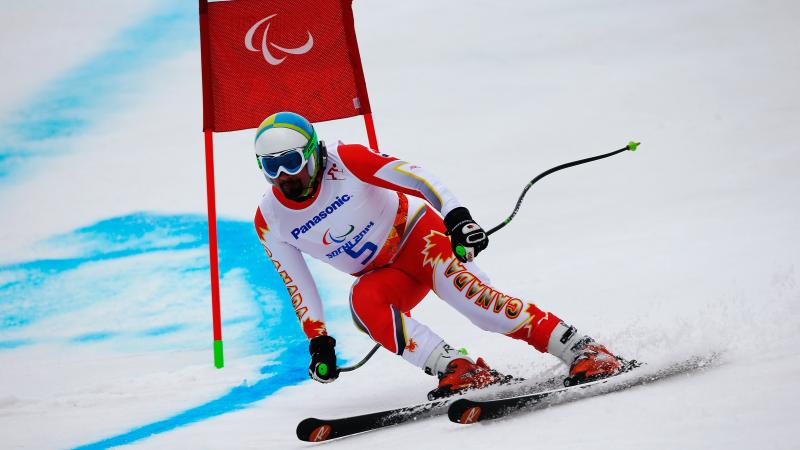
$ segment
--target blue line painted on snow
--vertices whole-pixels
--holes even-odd
[[[250,386],[244,385],[233,388],[226,394],[216,399],[163,420],[139,427],[122,434],[78,447],[74,450],[96,450],[128,444],[179,428],[186,425],[198,422],[227,413],[243,409],[255,402],[263,399],[285,386],[293,385],[308,379],[307,367],[297,367],[297,354],[307,354],[307,341],[297,341],[287,348],[275,362],[276,364],[262,367],[262,373],[274,373],[270,377],[260,380]]]
[[[166,335],[180,331],[186,328],[186,325],[182,324],[175,324],[149,329],[142,332],[142,336],[153,337]]]
[[[115,280],[81,279],[59,284],[59,276],[68,276],[88,267],[98,266],[103,262],[119,261],[140,255],[165,252],[197,251],[198,257],[194,266],[183,266],[181,271],[198,270],[208,270],[208,261],[201,256],[202,249],[207,247],[207,221],[199,216],[159,216],[140,213],[106,220],[63,236],[56,236],[43,244],[47,247],[58,247],[77,248],[78,255],[57,259],[47,259],[0,266],[0,272],[7,281],[2,287],[3,300],[0,304],[0,323],[3,331],[29,325],[43,319],[69,311],[73,311],[95,306],[99,298],[113,295],[116,288]],[[231,254],[244,256],[231,263],[249,265],[249,270],[256,270],[255,264],[258,257],[247,245],[259,250],[257,240],[253,246],[254,234],[251,230],[250,235],[240,240],[228,235]],[[247,226],[242,222],[221,222],[228,232],[242,233]],[[93,288],[85,295],[81,295],[80,286]],[[266,257],[262,256],[261,265]]]
[[[209,296],[207,223],[205,217],[190,215],[173,216],[138,213],[106,220],[64,235],[49,239],[43,246],[74,248],[74,254],[60,259],[47,259],[0,266],[0,279],[6,280],[0,288],[0,340],[11,341],[22,339],[15,335],[44,320],[57,320],[61,315],[95,310],[106,302],[123,301],[117,300],[122,290],[137,288],[132,283],[167,277],[169,292],[160,291],[136,294],[139,302],[169,304],[171,292],[194,291],[201,283],[198,295]],[[266,298],[285,297],[285,288],[259,244],[253,225],[249,222],[218,220],[220,268],[223,277],[235,271],[242,277],[257,303]],[[223,325],[278,329],[276,325],[286,322],[288,330],[279,330],[287,336],[302,336],[287,300],[277,305],[260,303],[257,308],[259,316],[236,316],[224,319]],[[139,330],[138,335],[157,336],[187,332],[194,324],[173,322],[155,327],[146,317],[140,321],[147,326]],[[101,322],[94,325],[102,328],[88,330],[72,339],[81,342],[110,338],[108,325]],[[274,337],[263,333],[254,333],[251,340],[256,352],[275,351],[269,344]],[[148,266],[181,254],[189,255],[169,265],[150,268]],[[15,346],[36,343],[27,337]],[[136,263],[141,258],[149,258],[146,263]]]
[[[6,340],[0,341],[0,350],[8,349],[12,349],[27,345],[31,345],[32,341],[25,339],[19,339],[15,340]]]
[[[82,343],[102,341],[106,340],[115,336],[119,334],[111,331],[101,331],[97,332],[87,333],[73,338],[72,341],[78,343]]]
[[[0,279],[8,280],[0,289],[0,317],[4,326],[0,329],[0,351],[36,344],[36,338],[19,338],[16,333],[29,333],[42,321],[58,326],[59,319],[77,311],[85,312],[87,330],[71,339],[72,345],[117,345],[130,341],[140,345],[144,335],[149,340],[169,337],[169,349],[174,349],[174,336],[193,332],[197,324],[184,322],[152,327],[150,316],[138,316],[137,306],[125,303],[126,297],[116,300],[125,315],[134,315],[135,323],[148,324],[136,333],[117,332],[106,323],[115,317],[99,316],[95,311],[119,296],[115,290],[125,288],[131,281],[169,276],[180,284],[169,289],[184,290],[202,278],[202,304],[209,298],[207,249],[207,223],[204,217],[191,215],[176,216],[139,213],[106,220],[47,241],[47,245],[76,248],[69,257],[0,266]],[[224,326],[245,327],[249,354],[280,354],[277,358],[265,361],[259,372],[264,377],[236,387],[220,397],[155,422],[137,427],[123,433],[79,447],[93,449],[126,444],[227,413],[243,409],[282,388],[308,379],[305,361],[308,343],[299,326],[282,282],[258,242],[252,223],[219,219],[218,224],[221,275],[224,289],[226,275],[237,272],[246,283],[258,308],[255,316],[233,316],[224,321]],[[171,267],[175,277],[153,268],[139,276],[125,271],[130,265],[121,264],[123,271],[110,270],[90,271],[92,267],[106,268],[153,255],[163,260],[187,252],[197,252],[199,260],[196,265]],[[140,300],[145,304],[162,301],[162,292],[157,291]],[[182,307],[194,309],[201,300],[193,299]],[[205,323],[204,337],[210,338],[210,323]],[[75,288],[68,287],[83,277],[87,278]],[[265,303],[263,299],[276,297],[278,302]],[[174,316],[184,317],[179,308]],[[233,341],[240,347],[244,345],[240,340]]]
[[[69,142],[62,139],[85,131],[101,117],[119,108],[125,95],[134,96],[141,92],[140,82],[135,78],[153,67],[153,62],[172,56],[199,45],[197,26],[197,5],[191,2],[172,1],[157,14],[123,32],[110,42],[107,49],[49,84],[30,103],[13,114],[8,122],[0,125],[0,181],[7,181],[24,163],[53,154],[62,154],[69,150]]]

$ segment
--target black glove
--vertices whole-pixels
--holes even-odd
[[[474,257],[488,245],[488,236],[484,231],[472,218],[468,210],[464,207],[457,207],[449,212],[444,219],[444,223],[447,229],[447,233],[451,239],[451,243],[455,256],[462,262],[472,261]]]
[[[311,362],[309,366],[309,376],[316,381],[323,383],[329,383],[334,381],[338,378],[339,372],[336,362],[336,356],[334,348],[336,342],[334,338],[326,335],[321,335],[310,340],[309,349],[311,356]]]

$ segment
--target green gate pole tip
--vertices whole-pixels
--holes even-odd
[[[223,351],[223,340],[215,340],[213,345],[214,351],[214,364],[216,368],[223,368],[224,364]]]
[[[630,141],[627,147],[628,147],[628,150],[632,151],[636,151],[638,147],[641,143],[640,142]]]

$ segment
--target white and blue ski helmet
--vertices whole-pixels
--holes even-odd
[[[324,166],[325,152],[324,143],[318,141],[316,132],[312,124],[306,119],[298,114],[291,112],[278,112],[264,119],[257,129],[255,140],[255,152],[259,167],[267,180],[275,185],[275,179],[283,172],[292,175],[296,174],[305,169],[310,177],[309,183],[304,191],[303,196],[311,195],[320,177]]]

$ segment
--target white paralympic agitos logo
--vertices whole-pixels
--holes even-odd
[[[287,54],[300,55],[307,53],[313,46],[313,37],[309,31],[307,31],[308,37],[307,42],[300,47],[292,48],[288,48],[282,47],[274,43],[268,42],[268,32],[271,25],[267,23],[262,36],[260,50],[253,45],[253,38],[259,26],[278,15],[274,13],[254,24],[248,31],[244,39],[245,45],[248,50],[256,52],[260,51],[267,62],[272,65],[277,65],[282,63],[286,59],[286,55],[280,58],[275,57],[270,51],[269,46]]]

